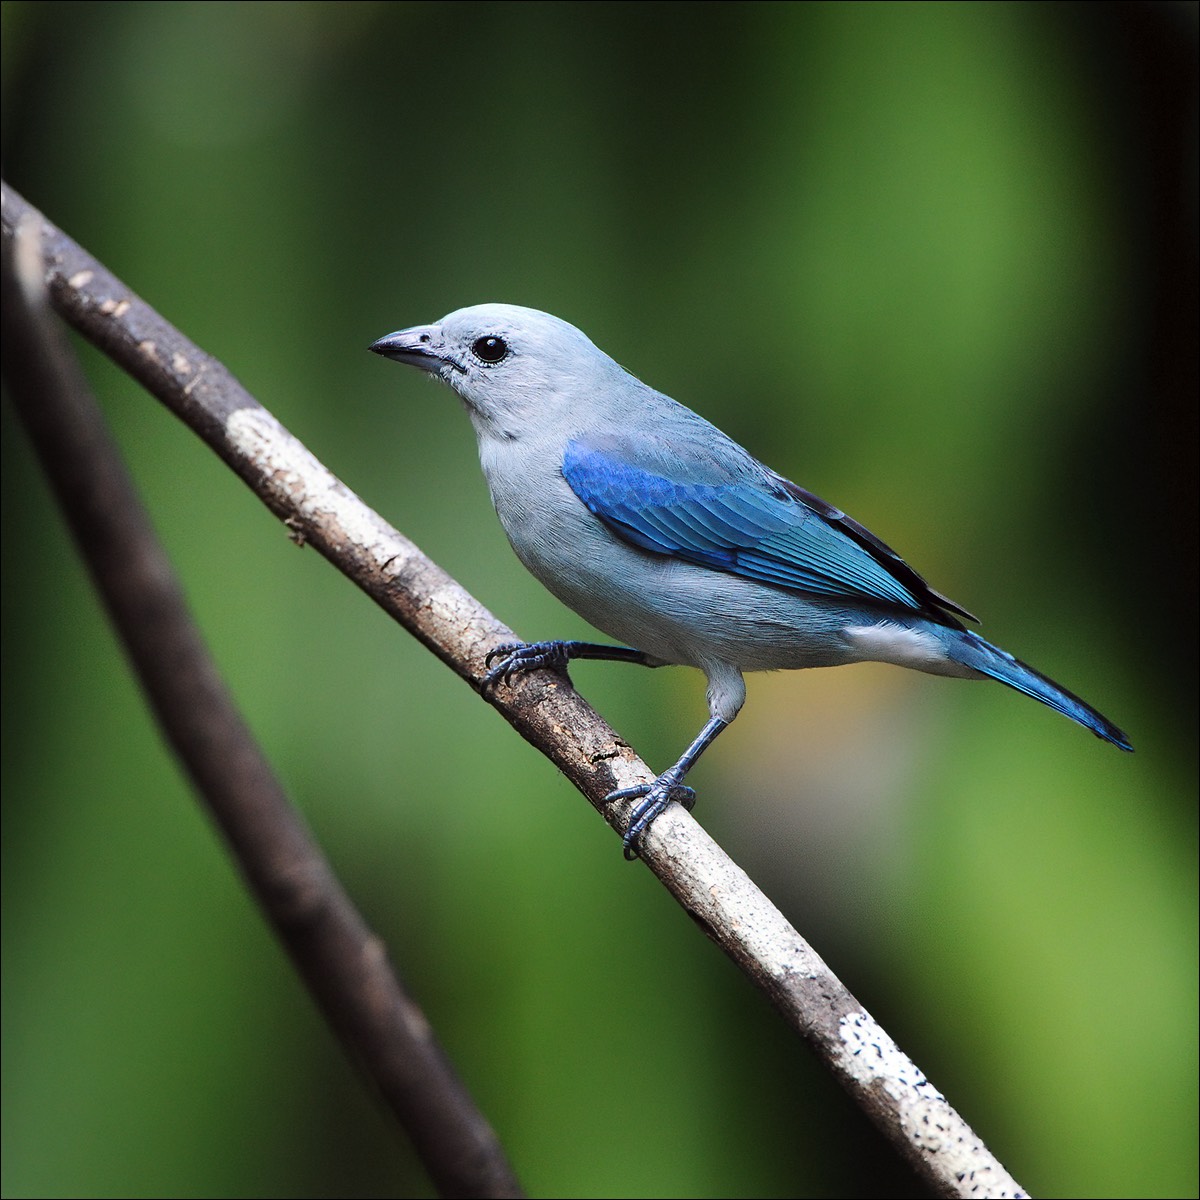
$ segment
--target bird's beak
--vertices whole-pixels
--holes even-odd
[[[439,325],[413,327],[392,333],[376,341],[369,346],[369,350],[387,358],[416,367],[434,374],[442,374],[447,366],[461,371],[463,367],[445,350],[445,342]]]

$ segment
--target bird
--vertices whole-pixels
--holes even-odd
[[[696,793],[683,780],[703,753],[738,714],[746,697],[744,673],[879,661],[938,675],[999,681],[1064,715],[1125,752],[1134,749],[1125,734],[1094,707],[966,627],[978,618],[931,586],[890,547],[846,513],[772,470],[699,414],[646,384],[597,347],[580,329],[549,313],[511,304],[485,303],[458,309],[432,324],[402,329],[372,342],[370,351],[426,372],[459,395],[477,436],[480,462],[500,524],[519,560],[557,598],[621,645],[564,640],[504,644],[487,654],[483,689],[495,688],[530,670],[565,672],[572,659],[694,666],[706,675],[709,719],[676,762],[650,782],[610,792],[607,801],[631,800],[622,844],[626,859],[637,858],[650,824],[674,801],[691,809]]]

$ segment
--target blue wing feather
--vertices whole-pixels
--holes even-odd
[[[923,612],[946,624],[958,625],[957,617],[971,614],[933,590],[898,555],[858,523],[810,493],[769,471],[733,443],[722,440],[726,461],[717,462],[710,440],[697,452],[678,440],[672,445],[609,436],[574,439],[566,448],[561,473],[580,500],[618,536],[645,550],[790,589],[822,595],[875,600]]]

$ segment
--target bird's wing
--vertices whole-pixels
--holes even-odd
[[[827,596],[874,600],[916,610],[951,624],[972,614],[936,592],[889,547],[856,522],[826,502],[768,470],[734,444],[724,441],[718,448],[685,437],[671,440],[605,434],[577,437],[566,446],[561,473],[580,500],[619,537],[646,550],[781,587]]]

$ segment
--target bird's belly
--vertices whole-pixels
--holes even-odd
[[[665,662],[702,667],[718,659],[748,671],[837,665],[861,658],[845,631],[848,626],[863,623],[862,611],[850,612],[837,604],[644,551],[620,541],[577,501],[574,510],[558,508],[552,520],[519,523],[514,531],[502,510],[501,520],[521,561],[553,594],[602,632]]]

